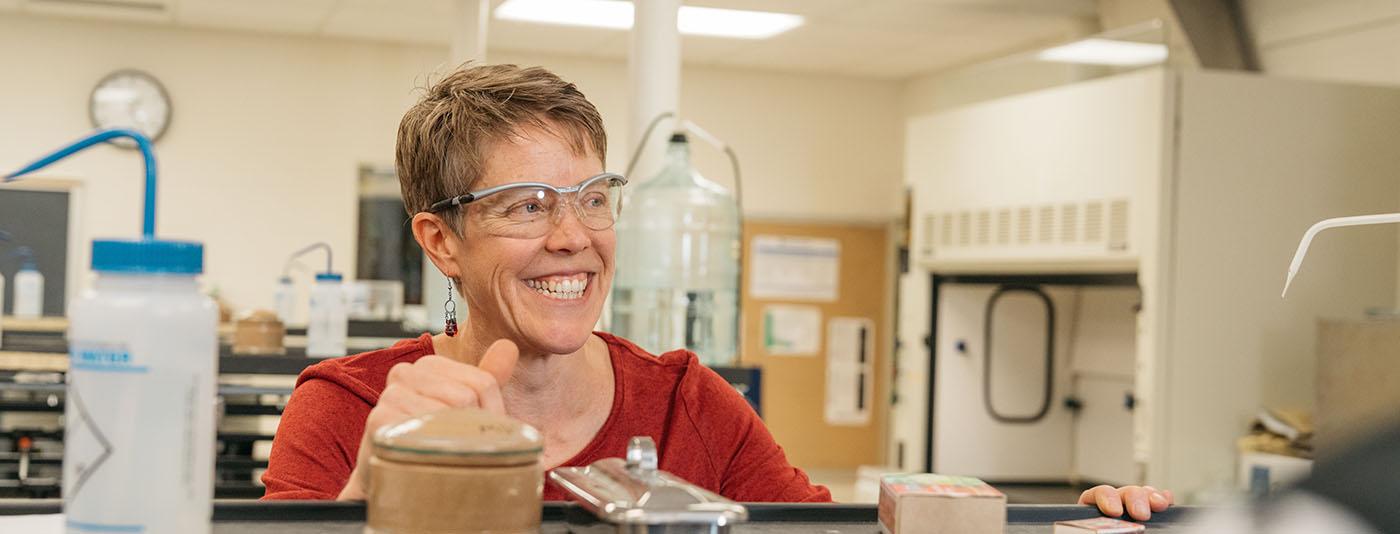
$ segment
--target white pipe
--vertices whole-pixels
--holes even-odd
[[[1390,214],[1381,214],[1345,217],[1326,219],[1315,224],[1306,231],[1289,266],[1284,289],[1281,296],[1286,297],[1287,292],[1305,257],[1311,242],[1316,235],[1323,230],[1340,227],[1396,223],[1400,223],[1400,213],[1392,213]]]
[[[467,61],[482,63],[487,62],[487,41],[491,0],[452,0],[452,28],[447,69],[453,69]],[[447,278],[440,273],[425,252],[422,256],[421,284],[422,292],[422,305],[426,310],[428,329],[433,332],[442,332],[444,327],[442,319],[443,310],[437,303],[446,298],[448,291]],[[463,317],[469,312],[463,306],[458,308]]]
[[[712,134],[702,128],[697,124],[687,119],[681,121],[681,129],[689,132],[705,141],[720,151],[725,151],[729,149],[727,144]]]
[[[490,15],[490,0],[453,0],[453,23],[449,55],[450,65],[453,68],[469,60],[481,63],[486,61],[488,26]]]
[[[653,174],[664,153],[660,146],[670,134],[669,129],[657,128],[649,140],[641,138],[651,120],[663,112],[678,112],[681,58],[680,53],[681,41],[677,23],[681,0],[647,0],[634,3],[634,23],[630,38],[629,73],[631,93],[629,123],[629,147],[646,145],[634,176],[628,176],[632,180],[645,179]]]

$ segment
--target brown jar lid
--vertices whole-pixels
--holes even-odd
[[[263,309],[257,309],[239,318],[237,323],[281,323],[275,312]]]
[[[522,465],[536,462],[542,450],[542,437],[536,428],[509,417],[477,408],[453,408],[417,417],[397,424],[385,426],[375,433],[373,438],[374,454],[382,459],[400,462],[420,464],[473,466],[501,466]]]

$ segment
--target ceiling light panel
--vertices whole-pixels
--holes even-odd
[[[633,3],[619,0],[508,0],[494,10],[495,18],[515,21],[624,30],[633,27]],[[803,24],[804,17],[792,14],[689,6],[681,6],[678,15],[678,29],[681,34],[748,39],[763,39],[786,32]]]
[[[1044,61],[1083,64],[1122,66],[1140,66],[1160,63],[1167,58],[1168,50],[1165,45],[1159,44],[1091,38],[1044,50],[1037,54],[1037,58]]]

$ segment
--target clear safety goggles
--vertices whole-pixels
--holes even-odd
[[[492,235],[516,238],[537,238],[546,235],[562,220],[565,205],[572,205],[579,221],[587,228],[594,230],[605,230],[613,226],[621,210],[622,188],[628,181],[617,173],[603,173],[588,178],[573,186],[562,188],[539,182],[519,182],[492,187],[435,202],[428,207],[427,212],[438,213],[461,206],[475,205],[468,213],[473,222]]]

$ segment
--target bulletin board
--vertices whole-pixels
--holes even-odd
[[[743,328],[741,364],[763,368],[763,411],[765,422],[794,465],[804,468],[850,468],[883,463],[889,401],[892,284],[890,270],[893,252],[888,225],[830,224],[750,221],[745,222],[742,314]],[[832,410],[828,393],[829,373],[844,378],[858,372],[869,373],[869,391],[834,389],[841,396],[865,395],[868,412],[864,418],[852,413]],[[858,336],[870,347],[862,365],[854,355],[840,350],[830,355],[827,349],[852,346]],[[822,280],[827,274],[822,258],[834,260],[835,299],[824,293]],[[791,243],[791,264],[779,264],[771,253],[775,243]],[[785,341],[764,315],[776,316],[781,324],[795,325]],[[789,275],[798,288],[775,287],[776,274]],[[755,242],[768,246],[769,257],[755,249]],[[769,269],[769,273],[755,272],[755,264]],[[834,245],[838,252],[834,259],[827,255]],[[842,353],[851,356],[849,363],[840,359]],[[819,315],[818,323],[812,329],[814,315]],[[789,297],[777,296],[787,289]]]

